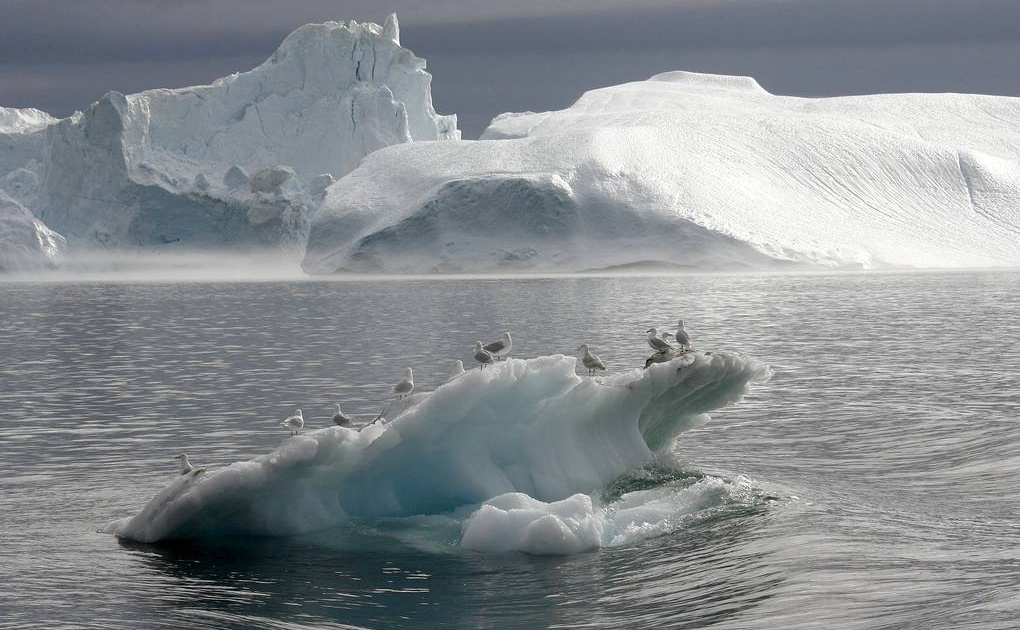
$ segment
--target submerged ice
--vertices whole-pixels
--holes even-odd
[[[506,528],[527,530],[511,548],[540,553],[559,552],[535,542],[536,531],[567,532],[578,541],[563,544],[566,551],[607,544],[607,532],[620,532],[626,513],[617,510],[610,527],[582,495],[605,487],[626,472],[640,467],[671,446],[679,434],[708,420],[707,413],[740,400],[751,384],[768,379],[768,367],[751,358],[733,353],[686,355],[675,360],[595,380],[575,375],[576,359],[559,355],[527,359],[509,359],[484,370],[469,371],[429,393],[417,393],[396,402],[388,424],[372,424],[359,431],[338,425],[289,437],[272,453],[197,476],[178,476],[137,515],[111,524],[108,530],[118,536],[144,542],[235,534],[294,535],[361,519],[445,514],[481,506],[463,527],[466,547],[498,551],[490,541]],[[560,521],[542,519],[547,513]]]
[[[753,500],[753,492],[747,479],[742,478],[729,482],[717,477],[706,477],[689,486],[679,488],[668,485],[625,493],[616,500],[604,503],[588,494],[578,493],[559,501],[545,502],[521,493],[507,493],[486,501],[462,523],[461,547],[491,553],[518,551],[536,555],[567,555],[604,547],[619,546],[670,533],[698,516],[707,516],[713,510],[721,510],[732,504],[750,504]]]

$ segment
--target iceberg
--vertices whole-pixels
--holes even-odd
[[[253,70],[231,75],[204,86],[152,90],[130,95],[111,92],[85,110],[59,121],[37,110],[0,110],[0,186],[15,196],[2,180],[17,168],[33,173],[38,183],[18,200],[49,226],[64,235],[75,250],[120,248],[164,251],[168,249],[281,249],[302,255],[308,226],[307,215],[319,200],[307,190],[312,181],[321,189],[323,174],[337,179],[353,169],[367,153],[395,143],[459,138],[455,116],[438,116],[431,103],[430,80],[424,61],[402,46],[395,14],[383,24],[344,22],[304,25],[289,35],[270,58]]]
[[[313,216],[303,268],[308,272],[581,271],[648,264],[715,269],[797,266],[836,268],[1020,266],[1020,98],[958,94],[897,94],[828,98],[798,98],[770,94],[751,78],[669,71],[646,80],[589,91],[567,110],[496,116],[480,140],[392,146],[369,155],[359,167],[330,188]]]
[[[29,210],[0,190],[0,272],[20,272],[59,267],[66,253],[66,240],[33,216]]]
[[[58,121],[46,112],[33,108],[26,108],[22,109],[14,108],[0,107],[0,133],[24,133],[40,130]]]
[[[559,355],[507,360],[489,368],[462,374],[431,392],[415,394],[399,402],[400,409],[386,412],[391,421],[357,430],[333,426],[286,438],[274,452],[205,473],[178,476],[136,515],[110,524],[105,531],[139,542],[231,535],[295,535],[336,526],[353,520],[452,514],[475,508],[483,509],[464,526],[467,548],[491,549],[495,531],[514,527],[522,518],[512,514],[513,523],[499,523],[500,515],[487,512],[524,506],[533,514],[545,510],[544,503],[555,504],[550,513],[561,519],[590,514],[587,530],[576,532],[577,543],[565,543],[564,552],[582,550],[604,540],[611,543],[613,528],[596,521],[591,503],[573,495],[599,489],[670,449],[679,434],[708,420],[708,413],[740,400],[752,385],[769,379],[770,369],[756,359],[725,351],[711,355],[686,355],[668,362],[607,376],[599,380],[576,376],[576,358]],[[557,547],[535,543],[538,533],[509,546],[514,549],[556,552]],[[613,522],[626,530],[626,510]],[[648,510],[655,501],[638,501]]]

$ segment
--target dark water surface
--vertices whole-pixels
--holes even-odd
[[[0,284],[0,628],[84,628],[1017,628],[1020,610],[1020,272],[714,276],[356,282]],[[646,355],[645,328],[670,325],[681,314],[700,349],[742,350],[772,364],[776,376],[739,405],[718,413],[708,425],[682,435],[670,460],[620,483],[684,484],[708,475],[753,486],[760,498],[692,521],[665,536],[572,556],[485,555],[457,549],[456,535],[407,522],[378,523],[341,542],[329,532],[295,538],[149,546],[123,543],[96,530],[139,509],[176,474],[172,455],[185,449],[201,465],[220,466],[269,451],[285,437],[277,423],[299,405],[312,428],[329,422],[335,400],[363,421],[375,414],[404,362],[413,363],[419,389],[443,383],[457,357],[468,363],[472,342],[513,330],[516,357],[565,352],[589,342],[612,369],[638,365]]]

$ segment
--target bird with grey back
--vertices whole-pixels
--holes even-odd
[[[684,320],[679,318],[677,329],[672,334],[677,343],[683,351],[688,351],[693,348],[690,335],[685,328]]]
[[[333,417],[333,422],[338,426],[344,427],[353,425],[352,419],[343,412],[339,404],[336,404],[336,412]]]
[[[508,331],[503,333],[501,339],[490,343],[483,346],[483,349],[491,354],[495,360],[500,360],[510,354],[512,347],[511,333]]]
[[[647,341],[650,347],[657,352],[663,352],[672,350],[672,345],[659,337],[657,328],[652,327],[646,331],[648,334]]]
[[[402,377],[392,388],[392,392],[400,399],[401,399],[410,394],[414,390],[413,371],[411,367],[407,367],[404,371]]]
[[[285,419],[280,425],[289,430],[291,436],[298,434],[300,430],[304,425],[304,420],[302,410],[298,408],[295,413]]]
[[[480,341],[476,341],[474,349],[474,359],[480,363],[480,369],[483,369],[487,365],[491,365],[494,361],[492,354],[485,349]]]
[[[203,468],[195,468],[191,462],[187,453],[181,453],[173,458],[179,461],[180,473],[182,475],[193,474],[197,475],[202,473],[206,470]]]
[[[593,354],[587,344],[581,344],[576,351],[580,357],[583,365],[588,369],[588,376],[593,376],[599,371],[606,371],[606,367],[603,361],[597,355]]]

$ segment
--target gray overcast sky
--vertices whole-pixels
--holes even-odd
[[[289,31],[303,23],[352,19],[381,22],[390,10],[399,12],[403,44],[429,61],[435,106],[442,113],[458,113],[466,137],[477,137],[492,116],[504,111],[541,110],[569,106],[585,89],[645,78],[657,72],[676,69],[753,75],[773,93],[817,96],[879,92],[950,91],[1020,95],[1020,0],[635,0],[612,2],[601,0],[389,0],[0,0],[0,105],[41,108],[61,117],[84,107],[110,89],[126,92],[203,83],[234,71],[250,69],[266,58]]]

